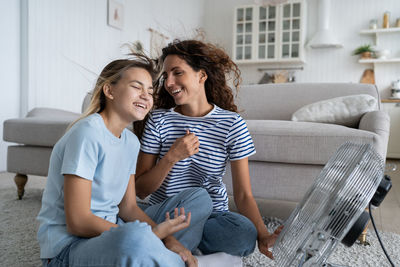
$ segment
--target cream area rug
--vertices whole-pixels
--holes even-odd
[[[330,256],[328,262],[332,264],[336,264],[351,267],[389,267],[391,266],[387,260],[379,244],[379,242],[371,225],[368,231],[367,239],[370,244],[368,247],[357,243],[349,248],[340,243],[335,250]],[[380,237],[384,244],[387,251],[396,267],[400,266],[400,235],[394,233],[380,232]],[[243,266],[248,267],[279,267],[274,262],[260,253],[256,247],[254,253],[243,259]],[[272,232],[278,226],[281,224],[281,220],[273,218],[266,218],[264,221],[269,231]]]
[[[39,258],[39,248],[36,238],[36,233],[38,225],[35,219],[39,211],[42,192],[42,189],[31,188],[27,190],[22,200],[17,200],[16,193],[16,189],[11,187],[0,189],[0,266],[15,267],[41,266],[41,262]],[[350,249],[340,244],[330,258],[330,262],[350,266],[380,266],[378,267],[390,266],[385,257],[379,245],[374,233],[370,232],[368,238],[371,246],[353,245]],[[400,235],[389,233],[381,233],[381,237],[386,245],[386,249],[391,256],[396,266],[400,266]],[[257,250],[248,257],[243,258],[243,266],[248,267],[255,267],[276,266],[273,261],[262,255]],[[265,219],[266,225],[271,232],[282,222],[280,220],[271,218]]]

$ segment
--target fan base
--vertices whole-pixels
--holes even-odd
[[[358,240],[360,243],[361,244],[367,246],[371,245],[370,244],[367,240],[367,235],[366,230],[368,229],[366,228],[363,233],[359,236]]]

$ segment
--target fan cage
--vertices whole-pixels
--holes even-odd
[[[342,145],[330,159],[285,224],[285,226],[276,243],[273,251],[277,266],[300,266],[305,259],[309,259],[309,266],[320,266],[325,262],[336,246],[342,239],[365,209],[376,190],[383,176],[384,162],[370,144],[360,144],[348,142]]]

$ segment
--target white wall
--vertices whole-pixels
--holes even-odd
[[[37,106],[54,107],[79,112],[82,100],[87,91],[91,90],[97,77],[89,71],[97,73],[111,60],[122,57],[127,50],[120,47],[125,43],[140,40],[144,45],[145,49],[149,51],[150,33],[147,28],[151,27],[173,37],[188,33],[202,25],[203,1],[196,1],[174,0],[170,1],[156,0],[149,1],[119,0],[124,6],[124,30],[115,29],[107,25],[107,0],[61,0],[57,1],[49,0],[29,0],[29,89],[27,110]]]
[[[391,19],[392,25],[396,18],[400,18],[400,0],[331,0],[330,19],[330,28],[335,33],[337,38],[345,47],[341,49],[325,49],[307,50],[304,71],[296,71],[296,81],[301,82],[359,82],[364,70],[374,66],[370,64],[358,64],[358,57],[350,55],[355,48],[366,43],[374,43],[374,36],[360,35],[360,30],[368,28],[369,20],[376,18],[381,26],[383,14],[388,9],[391,13]],[[231,54],[233,33],[233,10],[235,6],[255,3],[251,0],[206,0],[205,11],[205,28],[208,39],[221,45]],[[383,97],[388,97],[390,82],[396,79],[400,79],[400,63],[380,64],[375,68],[376,82]],[[311,38],[317,27],[317,0],[307,0],[307,41]],[[257,83],[263,74],[257,71],[257,68],[268,66],[268,64],[257,64],[249,65],[239,65],[242,72],[244,83]],[[389,48],[400,57],[400,33],[382,36],[382,44]]]
[[[101,66],[118,55],[118,46],[122,35],[121,31],[107,26],[107,1],[87,0],[83,1],[75,0],[68,1],[30,0],[28,4],[28,83],[26,111],[38,106],[59,108],[79,112],[82,99],[87,91],[91,88],[94,83],[95,76],[83,68],[86,68],[97,73],[101,70]]]
[[[8,143],[2,141],[3,127],[4,120],[19,116],[20,103],[19,99],[20,93],[19,67],[20,69],[20,23],[19,19],[20,5],[19,1],[11,0],[2,0],[0,3],[0,10],[3,10],[2,15],[0,17],[0,32],[1,36],[0,49],[0,75],[1,87],[0,108],[0,171],[6,170],[6,154]]]
[[[184,38],[193,37],[196,29],[203,26],[204,10],[205,0],[156,0],[140,1],[140,5],[137,1],[131,0],[127,0],[127,6],[131,13],[127,18],[130,29],[129,31],[130,35],[125,36],[126,40],[131,41],[140,40],[144,45],[145,49],[149,50],[150,40],[150,33],[148,30],[150,27],[169,37],[170,37],[169,42],[175,38]]]

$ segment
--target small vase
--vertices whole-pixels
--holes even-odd
[[[362,53],[361,54],[361,59],[368,59],[372,58],[372,53],[370,52],[364,52]]]

